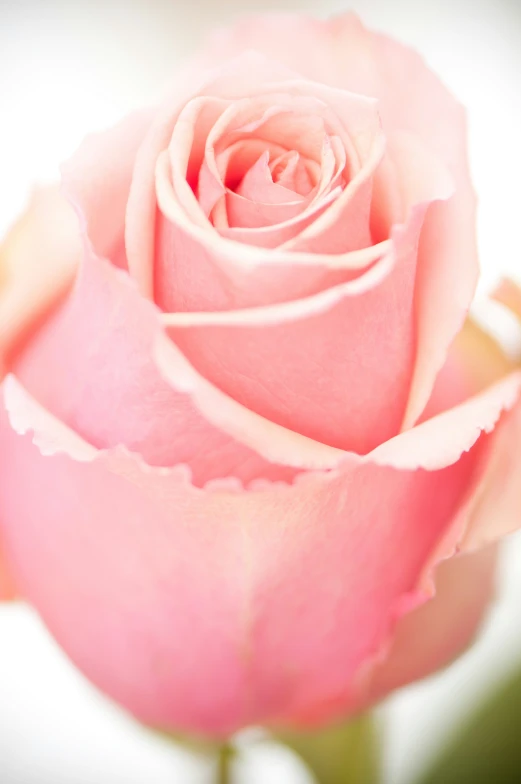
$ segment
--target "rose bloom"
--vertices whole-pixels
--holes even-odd
[[[220,737],[249,724],[311,726],[346,715],[450,661],[473,637],[491,594],[497,536],[518,527],[516,464],[510,458],[521,378],[472,324],[459,336],[476,285],[475,198],[467,168],[465,118],[460,106],[413,51],[366,29],[350,14],[326,23],[294,15],[254,18],[218,33],[179,78],[165,105],[132,115],[111,130],[89,137],[63,171],[63,190],[79,216],[76,232],[52,233],[54,263],[66,267],[80,255],[74,285],[18,353],[6,382],[0,430],[0,525],[5,559],[20,595],[32,602],[69,656],[97,686],[149,725]],[[33,210],[27,216],[27,255],[48,263]],[[59,228],[71,219],[68,205],[50,193],[48,206]],[[37,281],[28,280],[28,304]]]

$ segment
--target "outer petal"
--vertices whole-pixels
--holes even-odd
[[[344,694],[345,708],[352,702],[352,679],[363,661],[378,649],[388,632],[395,605],[416,588],[423,565],[452,518],[473,471],[473,455],[440,472],[406,471],[354,461],[337,472],[307,475],[292,486],[276,484],[252,492],[202,491],[190,486],[181,472],[149,470],[125,454],[97,452],[77,439],[73,444],[11,384],[8,403],[18,430],[37,427],[36,445],[2,423],[0,518],[9,559],[24,595],[35,604],[64,648],[95,683],[149,724],[212,734],[226,733],[246,724],[295,717],[328,697]]]
[[[370,677],[363,685],[361,700],[370,703],[376,701],[393,690],[424,677],[451,663],[453,659],[469,646],[477,634],[494,594],[497,559],[497,547],[491,546],[478,552],[451,558],[441,563],[436,574],[436,594],[434,598],[403,617],[398,623],[390,646],[382,660],[372,671]]]
[[[520,524],[521,482],[521,403],[519,403],[503,418],[494,435],[490,459],[487,470],[482,477],[469,513],[470,518],[462,545],[462,549],[473,551],[517,530]],[[515,363],[507,358],[495,341],[469,319],[453,346],[449,360],[464,377],[465,395],[471,390],[481,390],[498,378],[516,370]],[[438,384],[440,402],[445,399],[441,407],[459,401],[447,400],[447,395],[442,393],[440,382],[447,371],[441,371]],[[510,308],[514,303],[509,297],[508,286],[500,289],[500,298],[504,294]]]
[[[464,408],[454,416],[464,424],[462,434],[448,428],[446,439],[456,438],[470,452],[459,459],[442,439],[425,444],[446,467],[430,471],[418,470],[419,450],[414,470],[393,467],[389,453],[384,464],[353,458],[336,471],[305,474],[291,485],[266,483],[247,492],[219,488],[200,490],[190,485],[183,471],[152,470],[122,451],[98,452],[39,408],[11,381],[6,389],[11,420],[19,433],[34,429],[35,436],[16,434],[3,417],[0,434],[0,519],[8,557],[23,593],[33,602],[67,652],[95,683],[148,724],[200,733],[225,734],[246,724],[283,721],[293,723],[308,717],[323,720],[357,705],[360,668],[380,652],[396,619],[425,598],[425,578],[430,565],[452,550],[462,529],[457,514],[470,489],[482,449],[471,448],[477,437],[476,428],[490,428],[521,383],[515,376],[472,405],[468,416],[474,427],[466,432]],[[22,493],[20,482],[32,489]]]
[[[429,398],[437,374],[444,363],[449,345],[461,327],[475,288],[478,272],[475,230],[476,198],[470,181],[466,151],[466,126],[464,111],[415,52],[384,36],[367,31],[353,13],[326,22],[289,14],[271,15],[249,18],[215,35],[194,65],[195,71],[206,64],[226,61],[244,50],[255,49],[312,79],[378,98],[384,131],[406,130],[415,134],[437,152],[449,167],[456,181],[456,194],[445,204],[440,204],[432,212],[422,242],[416,294],[418,319],[417,364],[404,426],[409,427],[419,417]]]
[[[27,210],[10,231],[0,247],[0,380],[15,360],[17,354],[58,304],[72,284],[81,252],[77,222],[73,212],[61,199],[56,189],[51,188],[35,192]]]

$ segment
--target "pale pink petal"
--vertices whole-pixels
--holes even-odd
[[[360,666],[379,651],[388,637],[398,607],[422,597],[418,587],[425,563],[450,525],[474,470],[473,452],[441,471],[402,471],[372,463],[350,462],[336,472],[308,474],[292,485],[268,484],[246,493],[224,488],[201,490],[191,486],[182,472],[150,469],[122,451],[91,453],[88,445],[69,456],[66,438],[60,446],[52,417],[37,414],[16,385],[10,385],[9,406],[18,436],[3,419],[0,434],[0,474],[6,482],[0,497],[0,524],[17,582],[71,658],[97,685],[148,725],[220,736],[251,723],[294,722],[319,711],[321,719],[329,718],[322,705],[342,697],[343,714],[355,704],[355,685]],[[54,450],[40,452],[49,438]]]
[[[260,157],[256,163],[245,174],[235,192],[239,195],[248,200],[262,204],[282,205],[292,202],[304,203],[305,199],[295,192],[275,182],[272,177],[270,167],[269,152]]]
[[[274,180],[280,185],[296,192],[303,196],[307,196],[313,188],[313,181],[312,177],[317,181],[318,177],[314,174],[316,166],[309,161],[304,162],[297,151],[290,151],[272,161],[270,165]]]
[[[78,221],[72,209],[60,195],[57,188],[47,188],[35,192],[28,207],[0,244],[0,380],[15,361],[17,355],[67,293],[73,282],[82,249]]]
[[[109,130],[89,135],[76,152],[62,167],[62,178],[65,192],[77,210],[84,224],[89,239],[95,252],[102,257],[108,258],[119,266],[126,266],[124,247],[125,215],[136,154],[154,116],[153,109],[133,113]]]
[[[309,200],[272,181],[269,163],[269,152],[261,140],[255,140],[253,155],[259,155],[259,145],[262,152],[254,163],[246,171],[235,191],[228,189],[215,190],[215,195],[211,200],[207,197],[207,211],[213,209],[218,199],[225,195],[227,218],[226,227],[260,228],[289,220],[299,215],[309,202]],[[200,173],[200,185],[206,181],[210,186],[211,179],[204,165]],[[236,144],[250,147],[245,141]],[[234,153],[238,153],[239,149],[235,146]],[[246,149],[243,158],[248,154]],[[168,268],[167,260],[164,267]]]
[[[237,189],[228,193],[226,200],[229,225],[234,227],[249,228],[259,228],[263,226],[271,226],[276,223],[281,223],[297,216],[307,206],[308,200],[273,181],[270,170],[269,161],[269,155],[267,151],[246,173]]]

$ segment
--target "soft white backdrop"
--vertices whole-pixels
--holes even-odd
[[[0,4],[0,233],[22,206],[32,183],[55,179],[59,162],[73,151],[87,131],[106,127],[131,108],[158,98],[175,77],[176,64],[194,48],[204,31],[247,11],[281,9],[306,10],[322,16],[348,8],[342,0],[168,0],[93,1],[5,0]],[[211,766],[149,735],[106,701],[68,664],[30,609],[17,605],[0,609],[0,784],[158,784],[211,781]],[[418,48],[469,109],[471,162],[480,199],[479,234],[483,271],[480,298],[503,271],[518,275],[521,165],[521,10],[513,0],[351,0],[348,7],[357,10],[366,22]],[[513,538],[505,548],[497,601],[478,644],[446,672],[395,695],[380,711],[385,733],[385,784],[408,784],[424,761],[437,750],[468,708],[521,658],[521,539]],[[237,772],[237,784],[306,784],[311,779],[285,751],[244,737],[245,758]],[[489,314],[478,299],[477,311],[512,341],[512,324]]]

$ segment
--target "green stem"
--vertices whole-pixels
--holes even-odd
[[[231,765],[234,754],[232,746],[227,743],[223,743],[218,750],[216,774],[216,784],[231,784]]]
[[[275,734],[276,739],[296,752],[312,771],[319,784],[378,784],[380,777],[380,768],[378,735],[371,717],[367,716],[360,717],[348,724],[339,725],[314,733],[292,733],[284,732]]]

